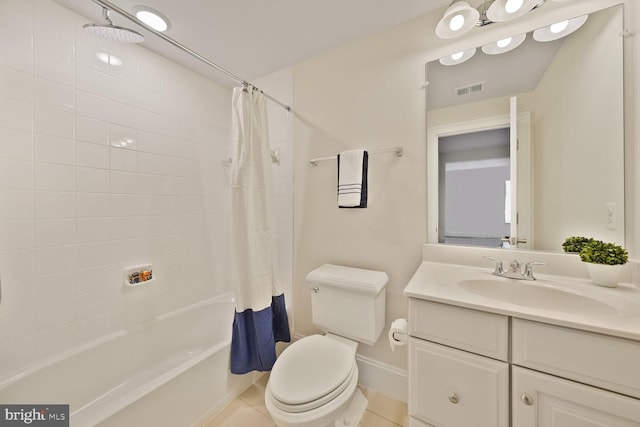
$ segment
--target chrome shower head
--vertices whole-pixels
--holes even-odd
[[[124,43],[140,43],[145,40],[143,35],[133,30],[118,26],[115,26],[109,17],[109,10],[103,7],[103,18],[107,21],[107,25],[87,24],[82,27],[90,34],[98,37],[113,41]]]

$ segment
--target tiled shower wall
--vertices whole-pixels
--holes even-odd
[[[110,44],[86,34],[81,26],[89,21],[49,0],[1,0],[0,5],[0,277],[3,285],[0,307],[0,378],[77,346],[133,326],[161,314],[228,290],[227,269],[229,248],[228,173],[223,164],[229,153],[230,91],[137,45]],[[156,283],[132,289],[123,287],[123,268],[152,261]],[[290,189],[276,193],[279,201],[281,250],[290,252],[290,212],[282,214],[292,202]],[[121,65],[107,65],[96,56],[100,51],[120,58]],[[287,135],[277,131],[275,137],[286,140]]]

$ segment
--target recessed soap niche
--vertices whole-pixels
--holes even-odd
[[[143,264],[145,265],[140,265],[126,268],[124,271],[124,287],[137,287],[142,285],[146,285],[154,282],[155,278],[153,272],[153,268],[152,264]]]

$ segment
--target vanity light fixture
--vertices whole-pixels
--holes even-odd
[[[476,48],[472,48],[467,50],[458,52],[439,59],[439,62],[443,65],[448,66],[457,65],[462,63],[468,60],[476,54]]]
[[[578,30],[588,19],[588,14],[575,18],[563,21],[538,29],[533,32],[533,39],[539,42],[547,42],[556,40],[564,37]]]
[[[169,29],[170,25],[169,19],[160,12],[150,7],[142,5],[133,6],[132,10],[134,14],[138,19],[157,31],[163,32]]]
[[[461,1],[456,1],[447,8],[443,17],[437,24],[435,32],[438,37],[445,39],[457,37],[466,33],[476,26],[480,15],[478,10],[472,7],[465,1],[459,0]]]
[[[524,42],[527,34],[523,33],[518,35],[499,40],[482,46],[482,51],[487,54],[492,55],[505,53],[510,51],[518,47]]]
[[[441,38],[446,39],[457,37],[469,32],[474,26],[480,27],[495,22],[502,22],[517,18],[544,4],[547,0],[485,0],[483,4],[476,9],[470,6],[466,1],[458,0],[453,3],[448,7],[443,16],[436,26],[436,35]]]
[[[492,22],[502,22],[517,18],[524,15],[536,7],[544,3],[544,0],[495,0],[488,8],[486,11],[486,17]]]

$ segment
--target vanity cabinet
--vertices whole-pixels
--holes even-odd
[[[410,427],[532,427],[539,426],[570,427],[640,427],[640,342],[510,317],[502,315],[413,298],[409,300],[409,405]]]

